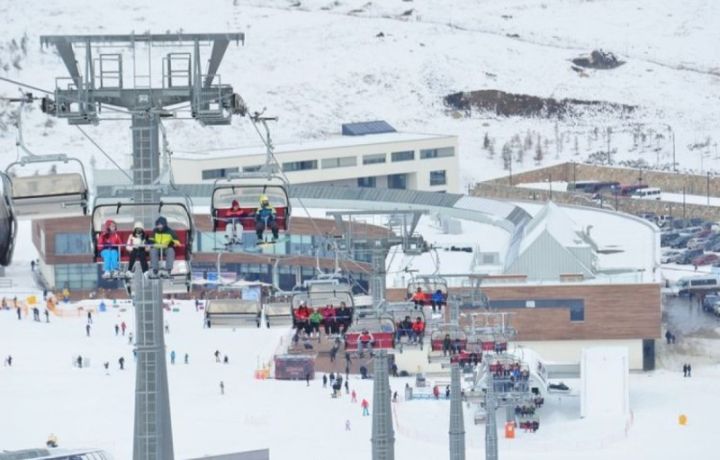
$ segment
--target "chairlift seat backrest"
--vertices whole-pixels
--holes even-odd
[[[249,316],[253,318],[257,317],[260,313],[261,310],[259,302],[255,300],[237,299],[210,299],[206,308],[207,314],[212,317],[213,315],[222,316]]]
[[[60,174],[44,175],[16,177],[12,179],[13,199],[19,199],[39,197],[48,197],[68,195],[83,195],[87,193],[88,189],[83,176],[79,173],[64,173]]]
[[[18,216],[31,216],[41,218],[80,216],[87,214],[87,207],[88,189],[83,176],[76,173],[16,177],[12,179],[12,200]]]

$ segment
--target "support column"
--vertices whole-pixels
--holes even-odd
[[[173,460],[174,456],[164,338],[164,324],[162,302],[162,281],[145,279],[138,264],[133,281],[133,288],[136,319],[136,339],[137,361],[135,399],[135,414],[133,460]],[[159,122],[155,114],[133,114],[132,121],[133,163],[132,168],[133,182],[136,187],[133,197],[136,203],[158,203],[160,198],[160,190],[148,187],[156,181],[160,174],[159,157]],[[158,216],[156,207],[151,206],[137,208],[135,220],[141,221],[146,228],[152,228],[155,220]]]
[[[450,413],[449,444],[450,452],[450,460],[465,460],[465,439],[464,420],[461,391],[461,381],[460,368],[458,363],[451,364],[451,390]]]
[[[386,350],[380,350],[375,356],[373,364],[373,369],[372,436],[371,440],[372,446],[372,460],[394,460],[394,432],[392,418],[391,395],[389,381],[388,358]]]
[[[132,172],[134,185],[143,187],[153,184],[160,175],[159,121],[155,114],[133,114],[131,127],[132,133],[133,155]],[[159,191],[140,187],[134,194],[135,201],[139,203],[150,202],[157,202],[159,197]],[[151,226],[154,222],[144,220],[153,218],[153,216],[139,216],[146,226]]]
[[[486,460],[498,460],[498,444],[496,414],[497,405],[492,374],[488,370],[487,377],[487,391],[485,400],[486,414],[485,446],[486,454]]]
[[[378,308],[381,303],[385,300],[386,284],[386,265],[387,250],[383,247],[377,247],[372,249],[372,263],[373,271],[371,279],[370,292],[373,302],[373,307]]]
[[[165,350],[163,325],[162,292],[161,280],[149,280],[144,277],[138,264],[136,268],[133,281],[134,300],[136,319],[136,336],[137,364],[135,398],[135,414],[133,460],[170,460],[174,458]]]

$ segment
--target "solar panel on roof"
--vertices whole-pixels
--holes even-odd
[[[342,135],[353,136],[372,134],[391,133],[397,131],[385,121],[381,120],[376,121],[373,121],[342,124]]]

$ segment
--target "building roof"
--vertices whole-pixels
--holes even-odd
[[[551,201],[548,201],[541,211],[528,223],[519,250],[520,254],[527,250],[542,233],[546,231],[562,246],[566,248],[575,247],[590,247],[578,226],[566,213]]]
[[[307,141],[274,145],[274,153],[280,155],[284,153],[330,149],[368,145],[418,141],[448,138],[457,138],[453,135],[426,134],[420,133],[386,132],[385,133],[362,135],[351,135],[347,136],[337,135],[322,139]],[[241,146],[218,149],[212,149],[205,151],[175,151],[174,158],[185,160],[199,160],[231,158],[242,156],[265,155],[266,149],[264,145],[255,145],[251,146]]]
[[[565,274],[579,274],[585,277],[591,277],[595,276],[594,263],[596,256],[593,242],[564,211],[552,202],[548,202],[533,218],[525,227],[516,251],[509,252],[505,264],[505,273],[522,274],[534,279],[556,279]]]
[[[351,123],[346,123],[342,125],[342,135],[359,136],[373,134],[396,132],[395,128],[394,128],[384,120],[380,120],[376,121],[372,121]]]

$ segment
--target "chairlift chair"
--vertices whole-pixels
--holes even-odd
[[[438,290],[442,291],[447,301],[448,291],[448,284],[446,279],[438,275],[416,275],[409,281],[407,290],[409,299],[417,290],[417,288],[421,288],[424,293],[432,295],[434,293]]]
[[[208,299],[206,307],[206,315],[212,327],[226,326],[231,327],[260,327],[261,315],[261,300],[231,299]]]
[[[214,184],[211,200],[211,214],[214,232],[223,231],[236,220],[241,224],[243,232],[254,233],[256,228],[255,214],[259,205],[261,196],[267,196],[271,205],[275,210],[278,229],[281,233],[288,230],[291,213],[291,207],[288,192],[288,184],[282,177],[260,173],[240,173],[216,180]],[[233,201],[237,201],[242,212],[242,216],[236,218],[230,214]]]
[[[407,346],[413,347],[416,346],[422,349],[423,345],[424,337],[414,343],[409,340],[411,332],[399,330],[399,327],[406,317],[410,318],[411,324],[415,322],[419,316],[426,328],[427,326],[427,321],[424,313],[422,309],[416,309],[413,302],[388,302],[386,301],[380,304],[380,317],[392,321],[398,334],[396,338],[396,343],[399,347],[400,351]],[[402,342],[401,334],[407,335],[408,339],[406,342]]]
[[[391,319],[380,317],[366,317],[364,318],[358,318],[350,327],[345,335],[345,347],[347,351],[353,351],[358,349],[358,341],[363,331],[366,330],[373,336],[372,350],[383,349],[390,349],[394,348],[395,340],[395,325]]]
[[[181,245],[175,246],[175,259],[169,279],[163,283],[163,289],[165,293],[173,293],[190,292],[192,284],[192,274],[191,265],[193,240],[195,228],[191,211],[191,206],[187,198],[181,198],[167,197],[158,202],[150,203],[136,203],[132,198],[116,197],[96,199],[92,214],[92,237],[95,261],[102,263],[102,259],[98,246],[98,236],[103,230],[106,221],[111,220],[116,223],[121,244],[119,248],[120,254],[121,268],[126,269],[130,254],[126,249],[125,244],[133,230],[134,223],[139,220],[145,224],[145,233],[147,238],[151,238],[155,232],[153,224],[158,217],[162,216],[167,219],[169,228],[176,232]],[[164,254],[160,255],[160,264],[164,264]]]
[[[24,218],[50,218],[67,217],[87,215],[88,211],[89,190],[85,170],[83,164],[79,159],[62,155],[45,155],[34,157],[25,157],[18,161],[11,163],[6,169],[6,173],[10,178],[12,189],[11,195],[17,217]],[[76,164],[80,166],[73,172],[54,172],[39,174],[31,174],[19,175],[18,171],[25,167],[49,163],[58,164]]]
[[[0,265],[7,266],[11,264],[14,248],[15,239],[17,231],[17,223],[13,207],[13,203],[11,195],[12,186],[10,180],[6,174],[0,172],[0,176],[2,195],[0,202]]]

